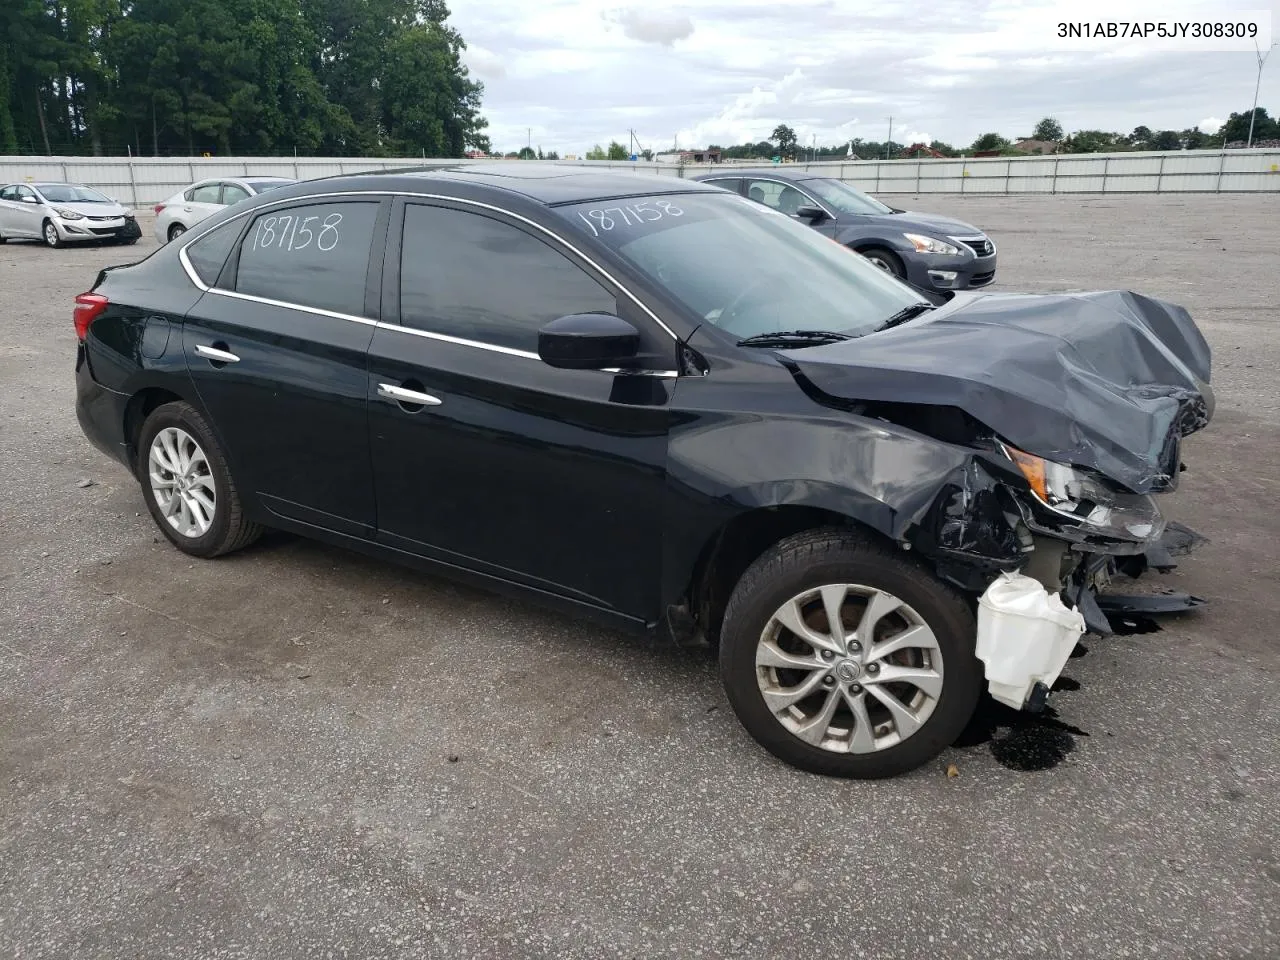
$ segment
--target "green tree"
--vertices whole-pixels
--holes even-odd
[[[608,148],[607,155],[607,159],[612,160],[627,160],[629,156],[626,146],[616,141],[611,141]]]
[[[1154,136],[1150,128],[1144,125],[1139,125],[1125,138],[1125,142],[1136,149],[1142,150],[1149,149]]]
[[[603,160],[608,159],[608,154],[598,143],[585,153],[585,159],[592,160]]]
[[[1152,142],[1152,149],[1163,151],[1176,150],[1181,148],[1181,137],[1177,131],[1169,130],[1163,130],[1156,134]]]
[[[1231,113],[1228,119],[1219,130],[1216,138],[1218,142],[1247,142],[1252,110],[1247,110],[1240,113]],[[1254,116],[1253,140],[1272,139],[1280,137],[1280,120],[1271,118],[1264,107],[1258,107]]]
[[[774,129],[770,138],[777,147],[778,153],[785,157],[789,157],[794,155],[797,142],[797,136],[794,130],[785,124],[779,124]]]
[[[1064,135],[1062,125],[1054,117],[1045,117],[1036,124],[1032,134],[1032,139],[1047,141],[1061,141]]]
[[[518,153],[518,159],[525,160],[532,160],[538,158],[534,150],[530,146],[521,147]]]
[[[1085,130],[1072,133],[1064,142],[1064,151],[1070,153],[1112,152],[1124,148],[1126,138],[1120,134],[1097,130]]]
[[[549,160],[558,160],[560,159],[559,155],[557,151],[548,151],[545,155],[544,159]]]
[[[1010,141],[997,133],[992,132],[990,133],[985,133],[977,138],[972,145],[973,151],[987,151],[1002,150],[1010,146]]]

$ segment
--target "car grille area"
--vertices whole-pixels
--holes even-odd
[[[991,283],[994,279],[995,271],[986,271],[988,272],[975,273],[970,280],[970,287],[980,287]]]
[[[953,237],[952,239],[961,243],[972,250],[976,256],[980,258],[989,256],[994,253],[994,247],[990,240],[984,237],[964,237],[966,238]]]

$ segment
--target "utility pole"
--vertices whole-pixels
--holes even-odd
[[[1258,63],[1257,80],[1255,86],[1255,94],[1253,102],[1253,108],[1251,112],[1249,130],[1246,148],[1251,147],[1257,110],[1257,104],[1262,73],[1265,63],[1274,49],[1279,43],[1273,43],[1266,54],[1262,53],[1255,42],[1255,46]]]
[[[893,120],[892,116],[888,117],[889,127],[888,139],[886,143],[885,154],[885,159],[888,159],[890,154],[892,138]]]

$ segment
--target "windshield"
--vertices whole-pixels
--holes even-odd
[[[252,188],[254,192],[260,194],[278,188],[295,183],[297,181],[285,179],[279,180],[248,180],[244,181]]]
[[[112,203],[110,199],[102,194],[87,187],[70,184],[41,184],[36,187],[47,201],[53,203]]]
[[[836,209],[837,213],[860,214],[892,214],[893,209],[841,181],[832,179],[815,179],[803,181],[803,186],[819,196],[818,197]]]
[[[855,336],[868,333],[921,298],[917,293],[850,250],[786,216],[741,197],[719,192],[590,202],[556,207],[556,211],[581,231],[608,245],[699,317],[738,338],[798,329],[831,331]]]

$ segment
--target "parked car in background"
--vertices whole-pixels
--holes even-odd
[[[177,238],[197,223],[224,207],[256,195],[296,182],[288,178],[262,176],[239,178],[217,178],[198,181],[155,206],[154,234],[158,243],[163,244]]]
[[[995,280],[996,254],[994,243],[980,229],[956,219],[895,209],[838,180],[815,173],[769,169],[707,174],[692,178],[727,189],[807,223],[824,234],[862,254],[880,268],[925,290],[958,290],[984,287]]]
[[[141,231],[132,212],[112,198],[84,185],[56,182],[11,183],[0,189],[0,243],[12,239],[42,239],[49,247],[60,247],[69,242],[97,240],[133,244],[141,237]]]
[[[248,546],[267,525],[435,570],[645,633],[681,609],[719,646],[722,678],[733,709],[760,744],[799,768],[841,776],[884,777],[920,766],[960,736],[985,685],[983,662],[999,664],[999,702],[1040,709],[1075,640],[1045,650],[1006,631],[985,647],[976,600],[1015,569],[1044,602],[1060,594],[1099,633],[1112,629],[1092,596],[1122,560],[1132,572],[1169,559],[1158,495],[1177,485],[1182,437],[1206,425],[1212,412],[1209,348],[1185,309],[1134,294],[1110,292],[1047,296],[976,293],[924,296],[799,223],[713,187],[669,177],[498,162],[458,168],[338,177],[298,184],[226,209],[140,262],[104,269],[75,305],[77,418],[91,442],[129,467],[158,529],[182,552],[209,559]]]

